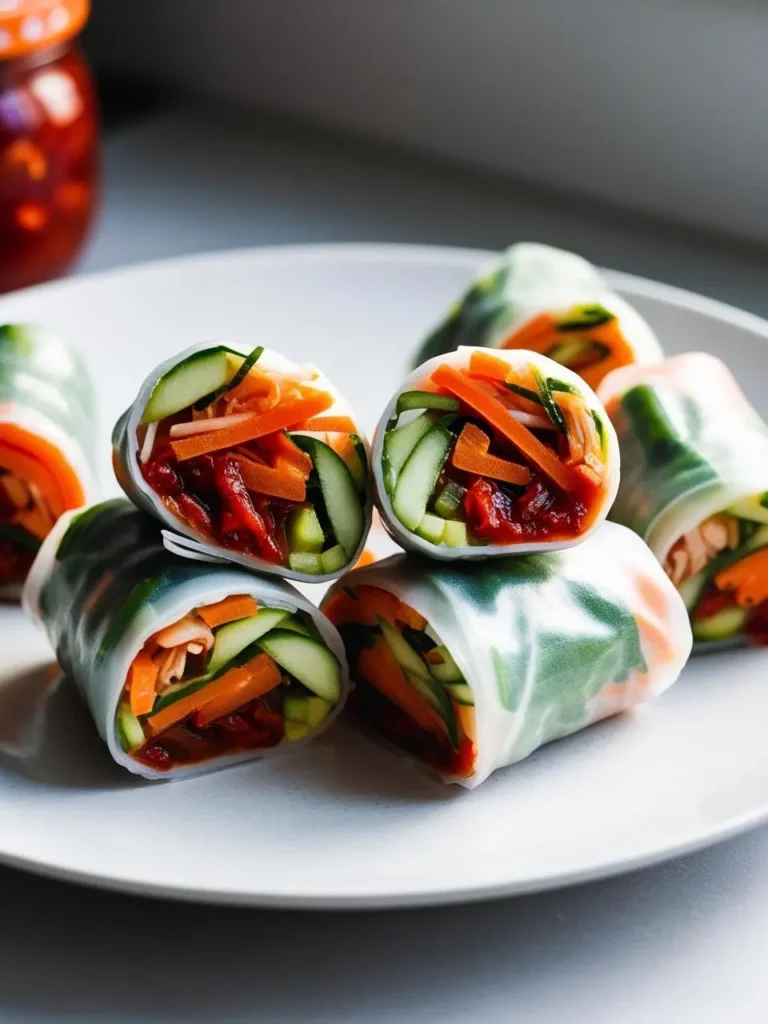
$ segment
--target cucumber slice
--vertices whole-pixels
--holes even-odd
[[[334,704],[341,698],[341,669],[338,661],[331,651],[321,643],[312,638],[277,628],[266,635],[258,642],[261,649],[272,657],[276,663],[316,695]]]
[[[458,730],[455,712],[453,706],[445,688],[439,685],[433,680],[426,680],[404,668],[403,673],[408,682],[437,710],[445,722],[451,743],[454,749],[458,749]]]
[[[425,662],[404,638],[398,629],[377,613],[376,619],[382,631],[383,636],[395,659],[404,671],[420,678],[427,683],[430,681],[430,672]],[[430,688],[429,694],[424,694],[433,706],[437,708],[437,701]]]
[[[117,714],[117,732],[122,748],[129,752],[141,747],[145,741],[145,736],[141,724],[132,712],[128,704],[123,703],[119,707]]]
[[[293,616],[280,622],[280,628],[306,636],[311,636],[316,635],[297,617]]]
[[[407,529],[415,531],[425,513],[427,505],[454,442],[454,436],[443,423],[437,423],[423,436],[409,456],[398,477],[392,504],[394,513]]]
[[[585,304],[574,307],[566,317],[558,322],[556,327],[557,331],[568,331],[580,329],[586,329],[596,327],[615,319],[615,315],[600,304]]]
[[[216,631],[214,643],[207,667],[207,672],[209,676],[217,672],[258,639],[288,618],[292,613],[285,609],[262,608],[253,616],[223,625]]]
[[[290,720],[284,720],[284,738],[290,741],[297,741],[309,735],[313,727],[307,723],[303,723]]]
[[[429,670],[431,674],[435,679],[444,684],[453,683],[464,683],[464,678],[448,649],[444,645],[440,645],[432,649],[431,655],[438,655],[442,658],[442,662],[434,662],[430,660],[428,664]]]
[[[464,681],[459,683],[447,683],[444,688],[456,703],[468,706],[474,706],[474,697],[470,686]]]
[[[749,610],[736,606],[726,608],[707,618],[692,621],[692,628],[694,639],[701,641],[709,641],[722,640],[736,635],[744,629],[749,616]]]
[[[326,574],[337,572],[343,569],[347,564],[349,560],[345,551],[341,544],[338,544],[324,552],[320,556],[322,572]]]
[[[689,613],[695,609],[707,584],[709,577],[709,572],[705,569],[684,581],[677,588],[680,595]]]
[[[761,493],[742,499],[731,506],[727,511],[729,513],[740,518],[763,524],[768,524],[768,507],[764,502],[768,500],[768,493]]]
[[[460,547],[467,546],[469,542],[467,528],[466,524],[455,520],[450,520],[445,522],[442,539],[443,544],[450,547]]]
[[[383,443],[382,460],[382,466],[386,491],[391,497],[394,491],[398,476],[413,450],[426,433],[431,429],[435,422],[434,416],[424,413],[407,424],[388,431],[385,435]]]
[[[434,503],[434,511],[444,519],[451,519],[457,512],[461,511],[463,504],[463,500],[466,493],[466,488],[454,481],[449,481],[440,493]]]
[[[581,368],[596,363],[610,354],[609,348],[604,344],[585,338],[578,338],[556,343],[547,353],[547,356],[562,365],[572,368]]]
[[[307,552],[314,553],[321,553],[325,538],[324,533],[316,513],[313,508],[300,508],[290,511],[286,521],[286,532],[288,547],[291,553]]]
[[[330,522],[337,540],[344,550],[348,560],[352,558],[359,545],[365,526],[363,509],[355,482],[345,463],[333,449],[317,439],[303,435],[292,435],[292,440],[312,458]]]
[[[432,409],[447,412],[457,412],[460,406],[459,399],[448,395],[441,395],[426,391],[414,390],[405,392],[399,395],[396,407],[396,415],[400,415],[406,411],[418,409]]]
[[[254,349],[244,358],[231,379],[211,393],[204,396],[194,404],[199,412],[226,393],[237,388],[243,381],[264,352],[263,346],[259,346]],[[232,357],[229,362],[232,363]]]
[[[332,705],[328,701],[316,696],[308,698],[307,719],[307,723],[310,727],[315,728],[319,726],[325,719],[332,709]]]
[[[349,437],[354,447],[346,460],[346,464],[358,489],[360,494],[365,494],[368,486],[368,459],[366,450],[361,438],[358,435],[354,434]]]
[[[538,389],[541,402],[551,421],[558,430],[567,435],[567,428],[565,420],[559,407],[552,397],[550,382],[544,378],[538,368],[532,365],[530,368]]]
[[[232,377],[231,355],[237,355],[223,346],[217,346],[193,354],[175,366],[162,376],[153,389],[141,419],[143,425],[166,418],[190,406],[201,398],[225,384]]]
[[[443,537],[444,528],[447,524],[445,520],[437,516],[425,513],[422,517],[415,531],[417,535],[434,544],[440,544]]]
[[[304,695],[295,695],[287,694],[283,699],[282,708],[283,716],[286,721],[291,721],[297,723],[308,723],[309,702],[310,698]]]
[[[294,571],[310,575],[322,575],[324,571],[323,568],[320,554],[304,552],[295,552],[289,554],[289,567]]]

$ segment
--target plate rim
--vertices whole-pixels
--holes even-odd
[[[215,905],[312,910],[364,910],[455,905],[499,899],[568,887],[634,871],[723,842],[768,821],[768,797],[763,804],[724,819],[717,828],[648,848],[620,858],[611,857],[569,870],[506,881],[431,890],[370,893],[359,892],[322,895],[301,892],[281,893],[149,882],[104,870],[84,870],[14,853],[0,847],[0,864],[43,877],[131,895]],[[224,249],[135,263],[58,280],[0,295],[0,318],[5,305],[19,299],[28,300],[112,281],[199,264],[229,263],[234,260],[258,265],[348,262],[392,264],[406,262],[461,267],[478,264],[499,255],[495,250],[422,244],[337,242],[264,246]],[[627,295],[652,299],[741,329],[768,342],[768,320],[734,306],[679,287],[629,273],[601,268],[612,285]]]

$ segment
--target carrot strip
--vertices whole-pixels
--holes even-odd
[[[438,713],[414,687],[406,680],[401,669],[383,638],[378,636],[372,646],[363,648],[358,656],[357,669],[366,681],[394,703],[419,726],[429,732],[439,732],[448,735],[446,725]]]
[[[74,470],[57,446],[33,433],[12,423],[1,423],[0,428],[0,468],[5,469],[36,485],[50,506],[53,514],[56,519],[64,511],[84,504],[85,496],[82,485]]]
[[[715,583],[718,589],[728,592],[733,592],[737,604],[743,607],[752,607],[768,599],[768,548],[764,548],[753,553],[715,576]]]
[[[401,602],[397,615],[398,620],[408,626],[416,630],[420,631],[424,630],[427,624],[426,618],[407,604]]]
[[[526,467],[489,454],[488,450],[491,439],[473,423],[466,423],[453,449],[452,463],[456,468],[467,472],[518,485],[527,484],[530,480],[530,472]]]
[[[265,412],[250,414],[247,420],[238,422],[235,426],[171,442],[171,446],[179,462],[216,451],[233,448],[271,433],[289,428],[302,421],[323,412],[332,405],[333,399],[330,394],[315,391],[296,401],[283,404]]]
[[[266,653],[255,657],[249,664],[250,678],[234,685],[229,691],[206,702],[195,716],[195,727],[202,728],[219,718],[230,715],[242,706],[272,690],[281,682],[282,675],[275,662]]]
[[[258,610],[257,601],[250,595],[232,595],[212,604],[199,608],[198,613],[205,623],[212,629],[235,620],[250,617],[256,614]]]
[[[274,662],[266,654],[260,654],[246,665],[231,669],[207,685],[165,707],[156,714],[145,720],[152,736],[157,735],[215,699],[228,694],[241,693],[241,688],[254,677],[258,680],[256,687],[263,685],[267,687],[260,692],[266,692],[279,683],[281,676]],[[254,697],[248,696],[239,703],[245,703]]]
[[[485,350],[473,351],[470,360],[468,370],[469,376],[488,380],[504,382],[511,371],[510,364]]]
[[[247,489],[267,496],[280,498],[291,501],[302,502],[306,499],[306,479],[301,470],[278,458],[274,467],[259,463],[239,455],[234,456],[240,469],[241,475]]]
[[[468,405],[505,436],[532,462],[556,484],[567,492],[577,487],[577,478],[572,470],[561,463],[551,450],[544,445],[524,426],[517,421],[497,399],[487,393],[476,383],[448,364],[440,364],[431,377],[434,382],[447,388]]]
[[[378,587],[367,585],[362,585],[357,588],[357,595],[360,607],[358,620],[367,625],[377,625],[377,614],[393,625],[400,611],[400,601],[395,595]]]
[[[361,611],[357,596],[352,596],[343,589],[339,589],[323,603],[321,611],[335,626],[361,621]]]
[[[127,682],[131,711],[136,716],[146,715],[151,712],[155,698],[155,691],[156,683],[159,672],[159,666],[155,664],[149,654],[145,651],[141,651],[135,657],[130,667]]]
[[[541,352],[550,347],[554,342],[556,334],[556,323],[554,317],[547,313],[542,313],[532,318],[511,332],[502,342],[499,347],[503,349],[529,349],[534,351]]]
[[[281,430],[258,439],[258,447],[276,457],[280,457],[301,471],[302,477],[307,478],[313,469],[313,463],[311,457],[294,443],[285,431]]]
[[[356,433],[356,427],[353,421],[348,416],[320,416],[308,420],[300,424],[295,429],[316,432],[334,432],[350,434]]]

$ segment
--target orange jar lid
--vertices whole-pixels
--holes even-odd
[[[0,60],[22,56],[51,45],[65,41],[78,33],[86,23],[90,12],[90,0],[0,0]]]

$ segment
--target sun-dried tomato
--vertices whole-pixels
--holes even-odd
[[[242,478],[238,465],[230,455],[222,454],[214,457],[214,470],[217,489],[222,502],[237,519],[241,527],[249,531],[256,539],[260,555],[266,559],[277,562],[281,561],[281,552],[273,536],[269,534],[265,521],[257,511]]]
[[[144,478],[149,485],[162,497],[174,497],[181,493],[183,489],[181,477],[172,464],[168,455],[161,455],[141,467]]]
[[[517,498],[488,478],[476,478],[464,497],[464,508],[470,528],[477,536],[498,544],[512,543],[523,540],[543,540],[553,536],[570,536],[579,533],[588,508],[577,496],[563,494],[553,489],[541,478],[534,477],[524,494]]]
[[[199,500],[186,493],[181,493],[174,498],[180,511],[190,526],[206,536],[213,534],[214,526],[210,513]]]

